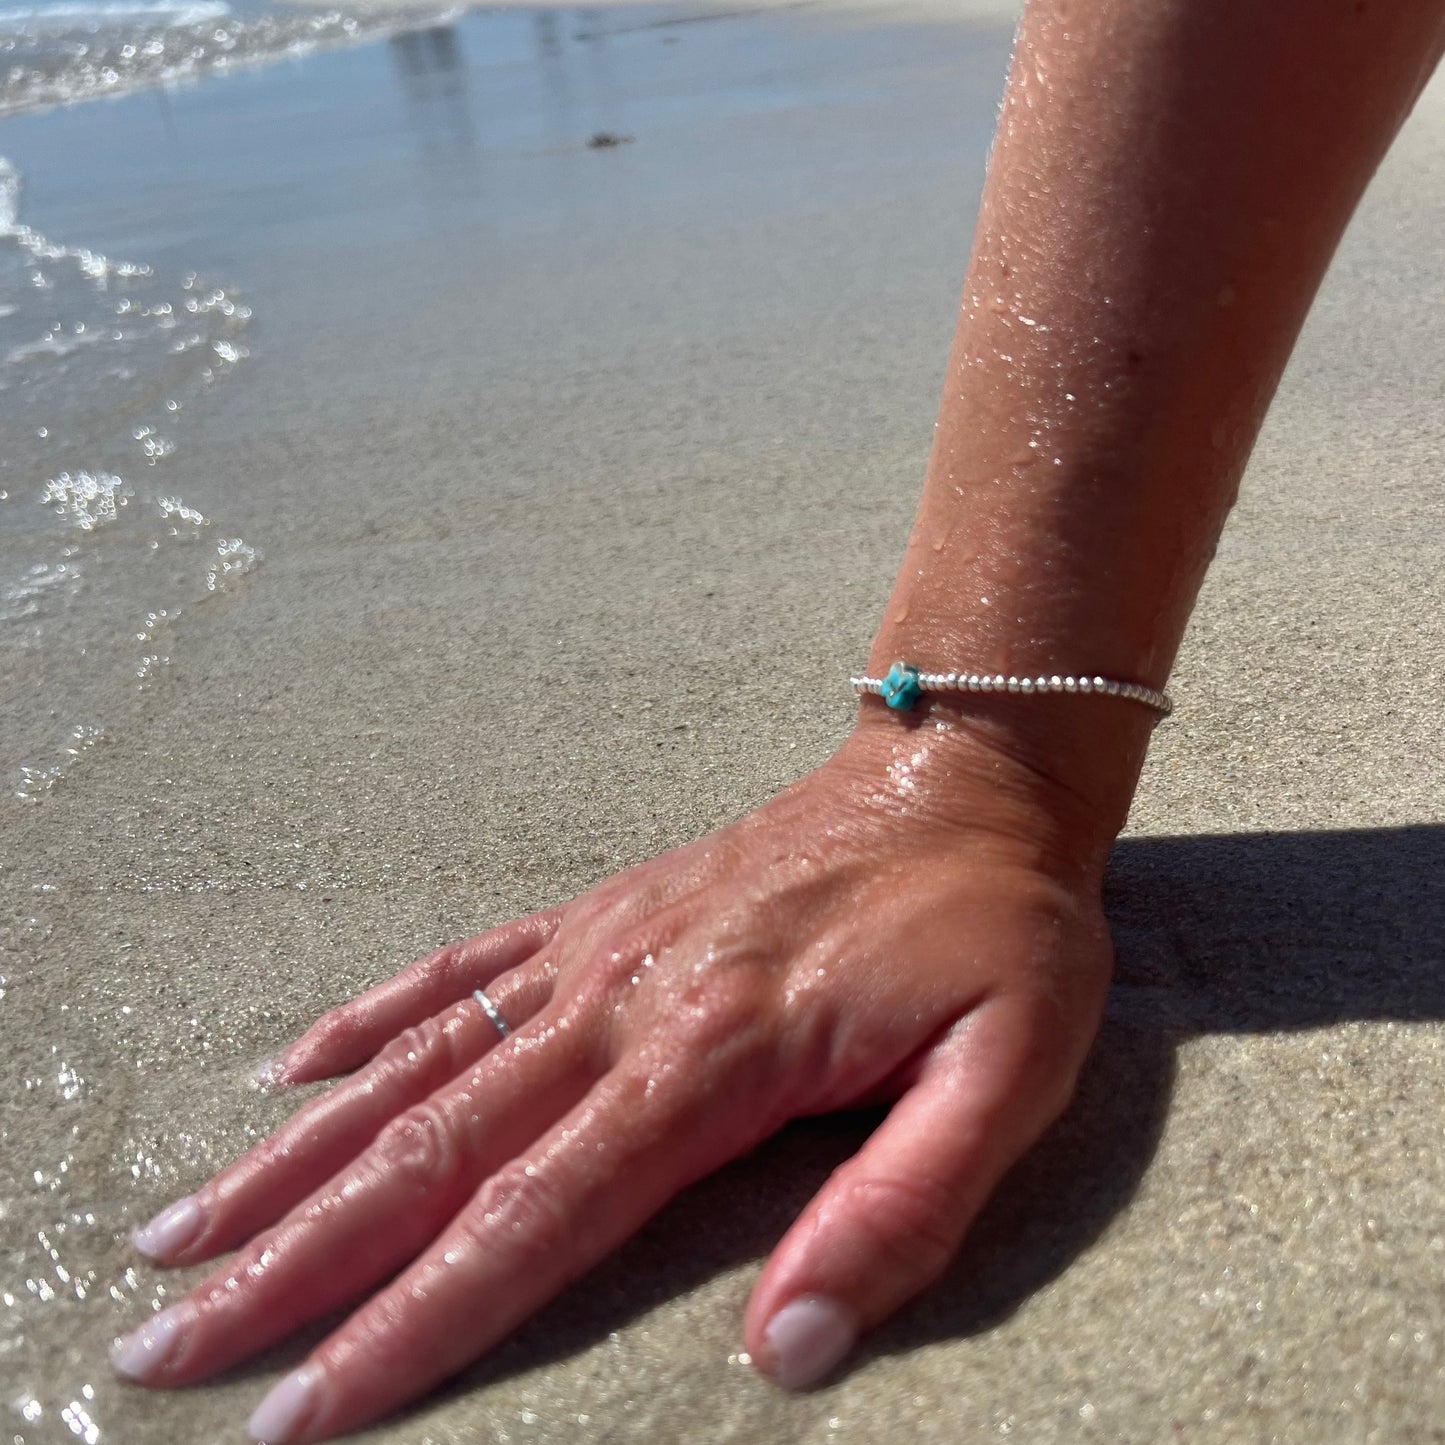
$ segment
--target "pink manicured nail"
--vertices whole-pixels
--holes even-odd
[[[253,1440],[269,1445],[288,1445],[296,1436],[298,1427],[313,1415],[319,1401],[325,1373],[321,1366],[307,1363],[279,1382],[263,1400],[251,1417],[248,1428]]]
[[[852,1315],[833,1300],[820,1296],[805,1296],[791,1302],[775,1314],[765,1330],[764,1340],[775,1361],[774,1378],[785,1389],[803,1389],[815,1384],[829,1373],[852,1348],[857,1338],[857,1325]]]
[[[194,1307],[186,1302],[159,1313],[139,1329],[113,1343],[110,1352],[111,1363],[118,1372],[143,1384],[153,1381],[176,1350],[194,1317]]]
[[[148,1223],[132,1232],[131,1241],[135,1248],[150,1258],[164,1262],[183,1250],[199,1236],[204,1224],[204,1217],[199,1203],[195,1196],[186,1196],[164,1209]]]

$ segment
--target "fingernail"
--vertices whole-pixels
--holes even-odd
[[[131,1241],[135,1248],[152,1259],[163,1261],[168,1260],[189,1246],[200,1234],[204,1224],[204,1216],[197,1198],[193,1195],[184,1197],[165,1208],[145,1225],[132,1231]]]
[[[251,1417],[248,1428],[253,1440],[268,1445],[288,1445],[296,1436],[298,1427],[315,1411],[324,1379],[324,1369],[315,1363],[302,1366],[279,1382],[263,1400]]]
[[[764,1340],[774,1360],[773,1376],[779,1385],[790,1390],[807,1388],[825,1377],[853,1347],[857,1336],[857,1325],[852,1315],[835,1301],[821,1296],[805,1296],[791,1302],[775,1314],[764,1332]]]
[[[287,1083],[285,1072],[286,1055],[279,1055],[264,1061],[252,1072],[251,1081],[259,1090],[268,1091],[282,1087]]]
[[[158,1314],[143,1326],[129,1335],[115,1341],[109,1352],[112,1364],[118,1372],[136,1381],[147,1382],[154,1380],[164,1366],[174,1354],[194,1316],[194,1308],[183,1302]]]

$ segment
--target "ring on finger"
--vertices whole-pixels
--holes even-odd
[[[481,989],[474,991],[473,998],[496,1028],[501,1038],[506,1038],[511,1032],[511,1028],[496,1005]]]

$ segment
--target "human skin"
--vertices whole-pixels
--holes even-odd
[[[933,697],[905,719],[867,698],[854,733],[825,766],[725,830],[607,881],[572,903],[445,949],[320,1021],[276,1065],[279,1083],[352,1077],[135,1237],[161,1263],[189,1265],[240,1249],[187,1298],[116,1345],[117,1368],[150,1386],[204,1379],[343,1305],[357,1307],[257,1409],[252,1434],[276,1445],[334,1437],[405,1405],[468,1364],[630,1235],[678,1191],[796,1118],[882,1098],[897,1102],[861,1151],[837,1170],[776,1248],[755,1288],[743,1334],[756,1366],[786,1386],[808,1386],[836,1366],[858,1338],[938,1277],[999,1179],[1065,1106],[1096,1030],[1112,962],[1100,897],[1104,863],[1131,801],[1154,716],[1139,704],[1103,696],[964,696]],[[898,656],[927,670],[1099,674],[1162,686],[1255,435],[1316,287],[1353,206],[1442,51],[1445,9],[1405,0],[1038,0],[1026,11],[999,125],[920,511],[870,663],[876,677]],[[469,995],[483,987],[515,1030],[505,1041]]]

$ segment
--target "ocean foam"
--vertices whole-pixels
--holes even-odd
[[[217,72],[267,63],[320,48],[350,45],[433,23],[458,11],[439,8],[432,14],[401,6],[395,9],[368,7],[356,15],[342,9],[257,11],[238,14],[222,0],[57,0],[53,3],[0,9],[0,115],[125,94],[149,86],[184,82]]]
[[[179,3],[175,0],[137,0],[135,4],[120,0],[101,0],[97,3],[85,3],[81,0],[62,0],[62,3],[33,6],[0,8],[0,29],[26,24],[34,27],[57,26],[68,30],[82,26],[111,24],[127,19],[163,19],[170,24],[180,26],[199,24],[223,18],[231,13],[231,7],[220,0],[198,0],[194,3]]]
[[[261,560],[257,548],[235,536],[216,537],[206,514],[176,493],[173,458],[186,407],[246,360],[251,310],[230,291],[195,275],[168,277],[144,263],[117,260],[93,248],[57,243],[22,219],[20,171],[0,157],[0,294],[7,296],[6,344],[0,351],[0,431],[8,441],[0,462],[0,654],[71,658],[63,669],[42,669],[47,681],[0,754],[12,794],[31,803],[49,794],[79,759],[105,717],[94,712],[117,687],[149,686],[170,659],[161,635],[180,613],[246,580]]]

